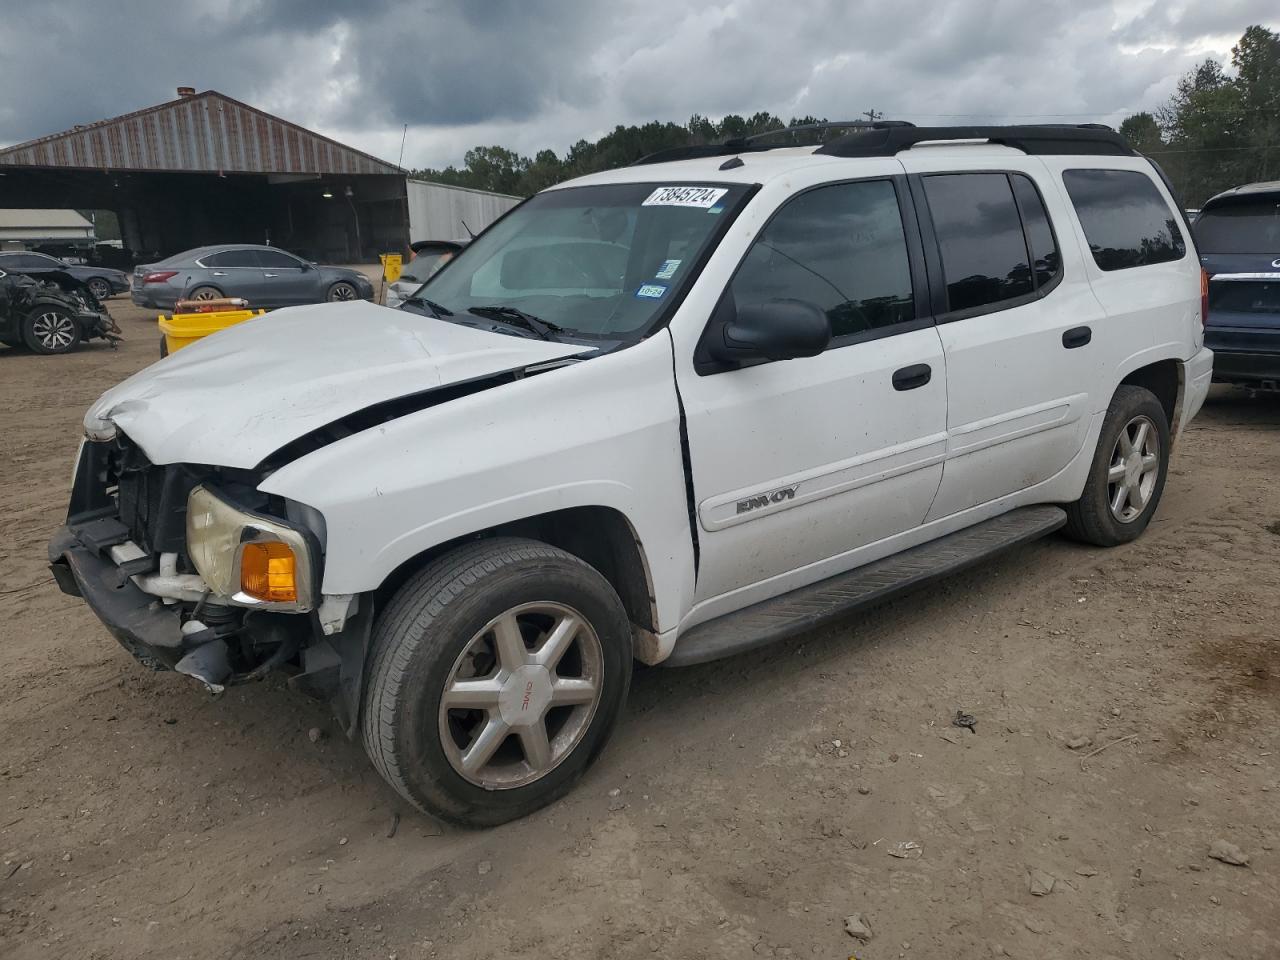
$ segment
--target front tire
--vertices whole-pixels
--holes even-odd
[[[1131,542],[1144,532],[1156,511],[1167,478],[1171,441],[1168,421],[1164,408],[1154,394],[1142,387],[1122,384],[1114,396],[1105,418],[1084,491],[1079,500],[1067,506],[1068,522],[1064,531],[1070,538],[1105,547]]]
[[[353,284],[344,281],[340,281],[332,285],[329,289],[327,295],[328,302],[342,302],[353,301],[359,299],[359,292]]]
[[[94,298],[101,302],[106,301],[111,295],[111,287],[108,281],[101,278],[92,278],[87,281],[87,287]]]
[[[82,340],[82,331],[76,318],[67,310],[59,306],[43,305],[35,308],[23,321],[22,334],[25,345],[35,353],[47,355],[67,353],[75,348]]]
[[[562,797],[591,765],[617,724],[629,689],[632,663],[630,625],[618,595],[598,571],[562,550],[532,540],[504,538],[475,542],[440,557],[404,583],[375,622],[362,722],[365,750],[383,777],[407,800],[433,817],[472,827],[492,826],[524,816]]]

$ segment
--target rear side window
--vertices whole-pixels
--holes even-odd
[[[1280,255],[1280,194],[1260,199],[1215,206],[1199,215],[1193,229],[1198,247],[1203,254],[1263,254],[1273,256]]]
[[[1165,201],[1149,177],[1138,171],[1112,170],[1068,170],[1063,173],[1064,184],[1079,218],[1096,264],[1106,272],[1180,260],[1185,254],[1185,244],[1177,225],[1177,216]]]
[[[1033,268],[1033,276],[1037,290],[1046,287],[1060,275],[1062,270],[1061,259],[1050,222],[1037,188],[1028,177],[1018,174],[1011,174],[1010,180],[1020,213]]]
[[[896,190],[890,181],[863,181],[826,186],[808,191],[791,200],[769,222],[738,269],[730,287],[737,306],[777,299],[800,299],[823,309],[831,323],[833,338],[849,336],[915,319],[914,299],[906,241]]]
[[[245,249],[224,251],[201,258],[203,263],[209,267],[247,267],[256,268],[260,266],[256,251]]]
[[[948,312],[972,310],[1031,295],[1035,290],[1027,244],[1010,180],[1005,173],[967,173],[925,176],[924,187],[942,259],[948,302]]]

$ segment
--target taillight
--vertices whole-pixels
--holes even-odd
[[[1207,324],[1207,320],[1209,309],[1209,284],[1210,278],[1208,272],[1202,269],[1201,274],[1201,316],[1202,326]]]
[[[143,284],[166,282],[171,278],[177,275],[178,271],[159,271],[149,273],[143,276],[142,281]]]

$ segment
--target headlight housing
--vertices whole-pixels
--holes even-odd
[[[209,487],[201,485],[193,490],[188,499],[186,527],[188,554],[194,566],[214,594],[245,606],[305,612],[313,609],[315,603],[316,555],[313,538],[305,532],[280,520],[251,513],[232,504]]]

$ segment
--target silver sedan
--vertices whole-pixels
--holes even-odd
[[[172,310],[177,300],[209,300],[227,297],[243,297],[253,307],[271,308],[302,304],[374,298],[372,282],[356,269],[317,265],[278,248],[245,244],[230,244],[196,248],[155,263],[136,266],[132,277],[131,296],[134,303],[144,307]]]

